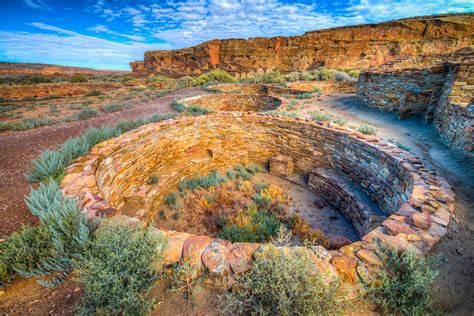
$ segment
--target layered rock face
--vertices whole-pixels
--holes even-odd
[[[320,66],[332,68],[353,68],[366,69],[370,67],[378,67],[388,62],[402,63],[406,66],[412,62],[429,63],[433,60],[444,60],[445,55],[463,47],[470,47],[474,45],[473,31],[474,27],[474,14],[460,14],[413,18],[376,24],[370,24],[308,32],[301,36],[264,38],[213,40],[193,47],[168,51],[150,51],[145,53],[144,62],[131,62],[132,72],[136,74],[160,73],[171,76],[198,75],[214,68],[220,68],[238,77],[243,77],[276,69],[285,72],[313,69]]]

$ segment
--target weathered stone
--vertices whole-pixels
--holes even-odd
[[[222,274],[227,273],[229,269],[229,265],[227,261],[227,256],[229,252],[228,248],[223,244],[219,241],[212,241],[205,249],[202,254],[202,260],[206,268],[212,273],[218,274]]]
[[[428,229],[431,225],[432,221],[431,217],[429,213],[425,211],[425,212],[422,213],[412,214],[410,218],[412,224],[417,227],[423,229]]]
[[[363,249],[361,250],[360,250],[356,253],[357,257],[358,257],[365,262],[370,265],[382,265],[382,263],[380,259],[377,254],[374,251]]]
[[[228,261],[233,273],[238,274],[245,272],[250,269],[252,260],[253,253],[261,246],[259,244],[251,243],[235,243],[230,247],[230,251],[228,255]]]
[[[183,245],[183,253],[182,257],[184,261],[188,262],[194,267],[198,269],[202,267],[202,263],[201,256],[205,248],[208,246],[212,239],[207,236],[194,236],[187,239],[186,240]]]
[[[416,234],[416,231],[410,227],[392,219],[387,219],[387,220],[383,222],[383,225],[386,229],[389,234],[395,236],[399,234]]]
[[[356,268],[356,260],[352,257],[345,255],[339,255],[341,256],[336,256],[332,258],[331,262],[335,267],[339,274],[342,275],[345,280],[351,283],[354,283],[357,277]]]

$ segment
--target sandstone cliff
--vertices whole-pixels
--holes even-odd
[[[375,24],[368,24],[308,32],[301,36],[264,38],[213,40],[189,48],[167,51],[150,51],[145,53],[144,61],[130,62],[133,74],[161,73],[170,76],[197,75],[214,68],[221,68],[239,77],[260,73],[275,69],[285,72],[300,70],[308,70],[321,66],[333,68],[346,67],[365,69],[372,67],[378,67],[388,62],[410,61],[413,57],[426,59],[442,60],[446,54],[461,48],[474,46],[474,14],[457,14],[411,18]]]

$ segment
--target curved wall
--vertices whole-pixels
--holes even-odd
[[[200,106],[215,111],[240,111],[238,112],[253,111],[257,112],[273,110],[279,107],[282,102],[279,98],[262,94],[249,95],[243,94],[208,94],[188,98],[181,100],[188,106]]]

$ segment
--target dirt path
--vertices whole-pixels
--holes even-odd
[[[305,104],[303,110],[297,111],[309,116],[309,112],[316,110],[322,110],[346,118],[349,122],[357,125],[365,123],[375,126],[378,130],[377,136],[386,141],[391,140],[409,147],[412,152],[422,159],[425,165],[435,170],[451,184],[456,194],[456,212],[448,228],[448,233],[432,250],[432,254],[438,257],[440,261],[438,283],[440,291],[436,303],[444,312],[459,315],[470,315],[474,307],[474,247],[474,162],[460,157],[441,142],[440,138],[433,124],[426,124],[418,117],[401,120],[397,119],[394,113],[382,112],[362,106],[356,102],[355,95],[341,94],[334,94],[330,96],[323,96],[321,100]]]
[[[30,166],[31,161],[37,157],[43,150],[57,147],[69,138],[78,135],[90,127],[98,127],[115,124],[126,119],[133,119],[157,113],[168,113],[173,111],[169,106],[173,99],[186,96],[207,93],[199,88],[187,88],[175,91],[167,95],[120,112],[108,113],[90,119],[72,122],[61,125],[37,128],[21,132],[9,132],[0,134],[0,238],[7,236],[25,224],[31,224],[36,222],[36,218],[30,214],[24,202],[24,195],[28,193],[29,184],[24,177]]]

